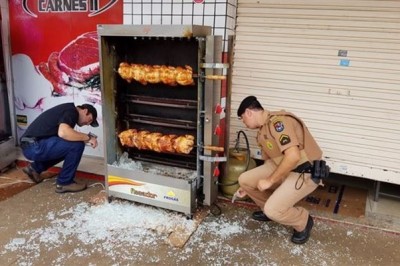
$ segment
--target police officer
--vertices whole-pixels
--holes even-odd
[[[286,111],[272,112],[265,110],[255,96],[248,96],[241,103],[236,113],[248,129],[258,129],[257,140],[265,160],[264,164],[241,174],[238,179],[240,187],[237,192],[238,197],[243,197],[247,195],[260,207],[262,211],[257,211],[252,214],[253,219],[261,221],[268,221],[272,220],[281,224],[293,227],[294,231],[291,240],[294,244],[302,244],[308,241],[314,221],[306,209],[294,205],[317,188],[318,184],[311,179],[310,168],[313,161],[321,159],[322,152],[318,145],[301,119]],[[268,194],[265,190],[273,190],[272,194]]]

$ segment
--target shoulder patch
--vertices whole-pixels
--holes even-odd
[[[282,132],[284,129],[284,125],[282,121],[281,120],[277,120],[279,121],[274,122],[273,126],[274,126],[276,132]]]
[[[291,142],[290,137],[288,135],[284,134],[282,134],[279,139],[279,141],[281,145],[285,145]]]
[[[282,119],[282,117],[281,116],[273,115],[272,115],[270,119],[271,122],[274,123],[277,121],[281,121]]]
[[[266,143],[267,148],[270,150],[274,149],[273,148],[273,143],[272,145],[271,141],[267,140]]]

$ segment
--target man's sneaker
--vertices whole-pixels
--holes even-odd
[[[72,192],[70,193],[79,192],[84,190],[88,187],[87,186],[86,184],[74,183],[76,182],[66,185],[58,185],[57,183],[55,191],[58,193],[61,193]]]
[[[43,180],[43,179],[31,166],[31,165],[28,166],[23,168],[22,170],[33,182],[37,184],[42,182]]]
[[[312,217],[309,215],[306,227],[303,231],[299,232],[295,230],[292,236],[291,241],[296,244],[303,244],[307,242],[309,238],[311,230],[314,224]]]
[[[256,211],[252,213],[252,217],[253,219],[258,221],[262,221],[267,222],[272,220],[266,216],[263,211]]]

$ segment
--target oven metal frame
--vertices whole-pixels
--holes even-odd
[[[117,101],[116,96],[117,87],[115,66],[119,64],[115,55],[115,47],[110,46],[107,42],[109,37],[146,38],[196,38],[199,45],[198,65],[200,69],[194,69],[198,74],[207,75],[221,75],[223,70],[211,66],[220,65],[222,58],[222,36],[211,36],[211,27],[192,25],[144,25],[140,26],[128,25],[98,25],[97,29],[99,36],[100,59],[103,106],[103,125],[105,144],[104,155],[106,167],[105,181],[108,198],[116,197],[184,213],[189,216],[193,215],[199,202],[205,205],[212,205],[217,198],[218,191],[217,178],[213,176],[215,164],[213,161],[201,160],[201,156],[215,157],[215,152],[204,150],[202,146],[207,145],[218,146],[219,138],[213,131],[219,123],[219,115],[214,112],[215,106],[220,102],[221,94],[221,80],[204,80],[198,82],[198,99],[196,149],[196,158],[197,164],[194,178],[176,178],[140,169],[127,169],[115,165],[123,153],[115,131],[117,127],[115,106]],[[112,185],[116,183],[121,185]]]
[[[0,139],[0,172],[4,171],[15,165],[15,162],[18,156],[16,145],[18,143],[17,138],[17,130],[15,117],[14,96],[12,80],[11,53],[9,34],[9,27],[4,26],[9,24],[9,19],[8,12],[2,13],[2,22],[0,30],[0,35],[1,47],[0,51],[1,55],[1,60],[3,60],[4,70],[5,73],[0,73],[5,75],[5,80],[1,80],[0,89],[0,131],[4,130],[7,136],[6,138]]]

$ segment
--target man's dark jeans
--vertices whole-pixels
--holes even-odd
[[[49,137],[51,138],[41,139],[27,145],[21,145],[24,156],[29,160],[34,161],[31,165],[34,170],[39,174],[60,162],[64,161],[62,169],[57,178],[57,184],[62,185],[67,185],[72,183],[74,179],[76,171],[81,159],[85,146],[84,142],[80,141],[67,141],[59,137]]]

